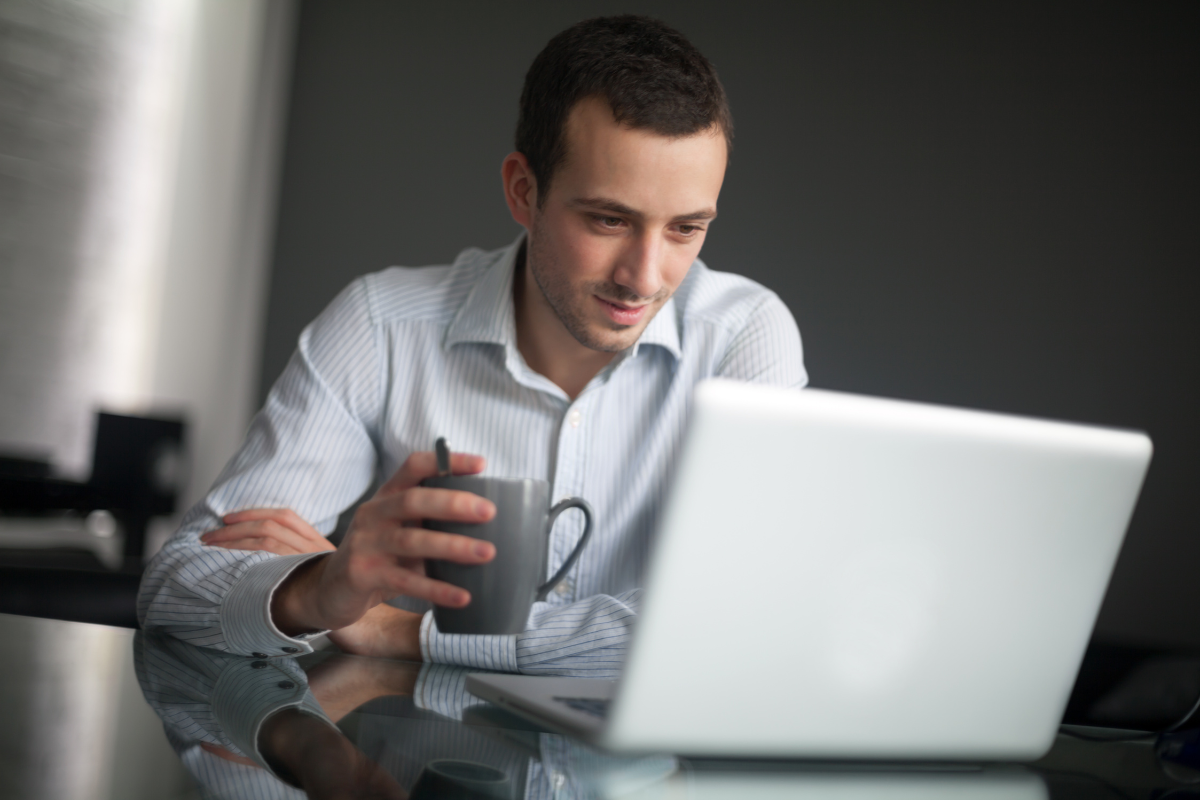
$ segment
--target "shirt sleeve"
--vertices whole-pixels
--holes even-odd
[[[431,711],[445,717],[461,721],[464,709],[486,702],[469,694],[466,688],[466,679],[471,670],[465,668],[446,665],[425,663],[421,668],[413,688],[413,703],[419,709]]]
[[[807,384],[808,376],[804,364],[802,343],[797,325],[790,311],[780,298],[772,292],[767,293],[746,318],[744,324],[734,334],[717,368],[715,376],[752,383],[762,383],[799,389]]]
[[[618,676],[624,661],[641,594],[641,589],[634,589],[614,596],[595,595],[569,605],[534,604],[526,631],[513,635],[485,635],[445,634],[438,631],[431,611],[422,620],[420,639],[423,659],[430,662],[462,665],[479,669],[540,675],[567,675],[579,677],[614,678]]]
[[[311,651],[306,637],[286,637],[270,620],[270,602],[273,592],[297,566],[316,555],[284,556],[206,546],[199,541],[200,534],[221,527],[224,514],[247,508],[290,508],[327,536],[335,527],[338,514],[353,503],[370,485],[376,470],[377,450],[372,431],[377,431],[385,369],[381,364],[380,331],[371,322],[365,287],[361,279],[346,289],[301,335],[297,350],[251,426],[244,443],[205,498],[187,512],[180,528],[148,565],[139,593],[138,612],[143,629],[164,631],[190,643],[242,655],[276,656]]]
[[[273,714],[287,708],[293,708],[319,719],[335,729],[309,688],[306,675],[293,658],[253,661],[186,645],[167,637],[139,634],[134,643],[135,671],[146,700],[180,742],[205,742],[222,747],[237,755],[246,756],[271,772],[258,747],[258,734],[265,720]]]

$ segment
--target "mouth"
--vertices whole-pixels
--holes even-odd
[[[635,325],[643,319],[651,304],[645,304],[638,306],[632,306],[607,300],[594,294],[594,297],[608,317],[617,324],[627,326]]]

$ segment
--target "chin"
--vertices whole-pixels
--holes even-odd
[[[589,341],[583,343],[592,349],[605,352],[616,353],[627,349],[633,346],[641,334],[641,328],[635,331],[627,329],[616,331],[610,328],[601,328],[590,331]]]

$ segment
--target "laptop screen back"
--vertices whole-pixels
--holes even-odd
[[[649,574],[642,613],[604,743],[611,748],[704,754],[846,758],[1035,758],[1050,746],[1095,620],[1149,461],[1150,441],[1135,433],[813,390],[782,390],[716,381],[699,386],[689,432]]]

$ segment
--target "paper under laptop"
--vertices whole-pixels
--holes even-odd
[[[1152,447],[1145,434],[810,389],[794,391],[713,380],[699,385],[681,457],[646,581],[646,593],[621,681],[503,675],[470,675],[468,690],[553,730],[574,734],[611,751],[824,759],[1031,760],[1045,753],[1053,741],[1149,463]]]

